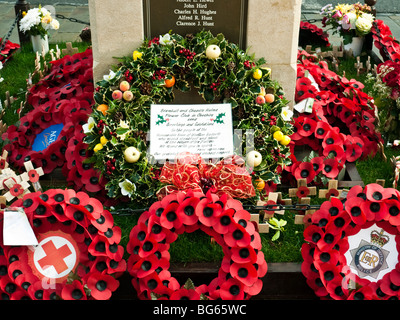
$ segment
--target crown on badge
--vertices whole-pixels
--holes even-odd
[[[371,243],[378,245],[381,247],[385,245],[385,244],[389,242],[389,238],[387,235],[383,235],[384,231],[382,228],[381,230],[378,234],[378,231],[375,230],[371,232]]]

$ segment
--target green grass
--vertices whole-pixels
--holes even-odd
[[[26,43],[17,52],[13,54],[10,60],[8,60],[0,71],[0,76],[5,79],[0,84],[0,99],[3,105],[6,98],[6,92],[8,91],[16,100],[11,108],[5,110],[5,115],[3,121],[8,124],[13,124],[18,121],[17,109],[19,108],[21,102],[25,102],[25,96],[27,89],[27,79],[29,78],[29,74],[34,72],[35,68],[35,60],[36,54],[33,52],[31,43]],[[80,53],[86,50],[89,44],[82,42],[73,42],[72,46],[78,48]],[[48,49],[56,49],[57,44],[60,50],[66,48],[66,43],[58,43],[56,44],[50,44]],[[49,52],[46,56],[47,61],[51,61]],[[37,77],[32,80],[37,81]]]

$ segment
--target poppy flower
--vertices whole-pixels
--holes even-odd
[[[244,264],[233,263],[230,268],[230,272],[232,276],[241,282],[246,286],[251,286],[258,280],[258,276],[257,271],[253,264],[250,263]]]
[[[313,166],[313,169],[316,175],[320,173],[322,171],[323,165],[323,158],[321,157],[315,157],[311,159],[310,162]]]
[[[82,284],[79,280],[73,280],[72,283],[65,285],[61,292],[61,295],[62,299],[67,300],[87,300],[87,295],[86,297],[85,291]]]
[[[113,277],[109,275],[98,273],[94,273],[89,276],[87,281],[87,285],[90,290],[91,296],[98,300],[107,300],[111,297],[113,292],[117,289],[119,285],[119,281]]]
[[[137,271],[136,275],[138,278],[142,278],[150,274],[160,267],[163,269],[167,269],[169,266],[169,262],[164,258],[158,259],[155,255],[151,255],[143,259],[141,259],[135,264],[140,267],[138,269],[135,265],[134,267]]]
[[[296,84],[295,101],[298,102],[305,99],[310,97],[314,97],[317,92],[317,90],[312,84],[310,79],[305,77],[302,78],[298,79],[297,78]]]
[[[398,297],[400,293],[400,273],[397,269],[393,269],[390,273],[386,273],[383,277],[380,286],[380,288],[386,295]]]
[[[314,133],[317,126],[317,122],[314,120],[308,117],[300,117],[296,120],[300,120],[300,122],[301,126],[299,127],[297,132],[302,136],[304,137],[308,137],[312,135]]]
[[[367,221],[379,220],[378,219],[383,215],[387,213],[387,207],[385,202],[371,201],[367,200],[362,203],[361,208],[365,214]]]
[[[364,206],[364,201],[362,198],[358,197],[354,197],[347,199],[347,200],[345,204],[345,209],[350,216],[350,217],[355,224],[362,225],[367,221],[367,219],[366,215],[363,210]]]
[[[329,130],[329,131],[325,136],[322,142],[322,146],[324,149],[329,146],[336,145],[337,145],[343,142],[342,141],[340,134],[338,133],[334,130]]]
[[[366,200],[366,195],[363,187],[359,185],[354,185],[349,191],[347,195],[347,199],[349,199],[355,197],[359,197],[363,199],[364,200]]]
[[[212,225],[214,230],[218,233],[221,234],[226,234],[229,230],[233,221],[233,215],[236,211],[232,208],[223,211],[218,215],[214,216]]]
[[[231,278],[221,284],[220,289],[220,291],[221,299],[226,300],[243,300],[244,296],[243,285],[241,282],[234,278]]]
[[[305,241],[309,242],[313,244],[318,244],[318,242],[322,239],[324,234],[321,228],[317,226],[313,225],[312,225],[305,229],[304,233],[304,237]]]
[[[316,124],[315,130],[314,133],[315,137],[322,140],[331,129],[331,127],[327,122],[323,121],[318,121]]]
[[[200,298],[200,296],[198,292],[192,289],[188,289],[182,288],[175,291],[171,294],[170,300],[199,300]]]
[[[299,180],[300,179],[306,179],[306,183],[308,184],[312,182],[314,179],[316,174],[315,173],[314,168],[312,163],[308,162],[301,162],[297,167],[294,173],[294,175],[295,179]]]
[[[398,200],[390,199],[385,201],[387,209],[387,213],[382,217],[381,218],[388,221],[391,225],[395,226],[399,226],[400,224],[400,203]]]
[[[300,198],[307,197],[310,193],[310,191],[308,187],[304,186],[301,186],[297,188],[296,197]]]
[[[348,296],[347,295],[343,289],[342,284],[342,279],[341,279],[338,277],[335,278],[327,283],[326,289],[329,294],[330,297],[335,300],[346,300]]]
[[[339,165],[336,159],[328,158],[329,159],[324,159],[323,164],[322,172],[326,177],[331,178],[335,178],[338,176],[339,172]]]
[[[257,259],[257,255],[253,247],[249,246],[245,246],[247,247],[232,247],[231,252],[231,258],[234,262],[241,263],[247,263],[249,262],[254,263]]]
[[[217,216],[222,212],[222,208],[220,204],[218,203],[213,203],[207,198],[203,198],[198,204],[195,210],[195,213],[198,217],[200,222],[206,226],[211,226],[213,222],[213,217]]]
[[[168,229],[176,228],[175,229],[182,227],[182,222],[179,215],[176,212],[177,208],[178,210],[179,204],[177,203],[170,203],[164,210],[161,215],[160,218],[160,224],[164,227]]]
[[[342,144],[334,144],[332,145],[327,145],[323,150],[323,156],[328,157],[334,158],[339,162],[345,160],[345,154],[344,149]]]
[[[23,194],[24,190],[24,188],[20,185],[22,184],[15,183],[15,184],[11,186],[9,190],[12,196],[17,197],[18,197]]]
[[[361,139],[357,137],[347,136],[345,141],[344,143],[345,157],[348,162],[353,162],[360,158],[362,156],[364,143]]]
[[[369,286],[364,286],[360,288],[351,292],[348,298],[348,300],[372,300],[375,295],[371,287]]]
[[[385,188],[380,185],[376,183],[372,183],[365,186],[364,191],[366,195],[366,199],[370,201],[380,201],[385,200],[384,195],[385,197]]]

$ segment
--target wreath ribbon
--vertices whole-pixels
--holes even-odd
[[[177,155],[174,163],[166,162],[162,168],[159,180],[163,183],[170,184],[160,189],[157,193],[157,197],[160,199],[169,194],[175,193],[189,188],[195,191],[203,192],[202,185],[204,180],[212,182],[213,191],[217,194],[226,193],[235,198],[246,198],[255,196],[255,190],[253,186],[251,177],[246,169],[244,159],[236,155],[227,157],[215,164],[210,162],[206,162],[197,154],[193,154],[188,152],[184,152]]]

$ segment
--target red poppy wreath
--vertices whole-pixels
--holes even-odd
[[[400,295],[399,247],[400,235],[400,191],[390,188],[384,188],[377,184],[370,184],[365,187],[357,186],[351,188],[344,203],[336,198],[332,198],[322,204],[320,209],[311,216],[311,224],[304,230],[304,238],[306,242],[302,247],[302,254],[304,261],[302,265],[302,271],[307,280],[308,285],[315,291],[316,295],[322,298],[338,300],[385,300],[398,299]]]
[[[148,211],[141,215],[136,226],[131,230],[127,250],[130,255],[128,262],[128,271],[133,278],[132,283],[140,299],[168,299],[172,300],[185,299],[197,300],[204,299],[243,300],[260,293],[262,286],[262,277],[267,273],[267,264],[261,249],[261,238],[250,219],[250,213],[243,209],[241,202],[233,199],[226,194],[218,196],[209,192],[205,195],[201,192],[195,192],[190,189],[186,192],[182,191],[168,195],[161,200],[152,204]],[[197,230],[201,230],[212,237],[222,248],[225,255],[217,276],[209,285],[201,285],[192,289],[180,285],[178,281],[169,272],[170,260],[169,248],[179,235],[186,232],[190,233]]]
[[[69,190],[52,189],[43,193],[39,192],[30,193],[13,203],[13,207],[23,208],[38,242],[37,246],[7,246],[0,242],[0,299],[22,300],[20,299],[47,300],[59,299],[66,300],[85,300],[89,299],[102,300],[109,299],[114,291],[119,287],[118,277],[126,270],[126,262],[122,257],[125,250],[119,244],[121,237],[121,229],[115,225],[112,216],[107,210],[103,210],[103,205],[99,200],[89,197],[86,193]],[[0,210],[0,232],[3,233],[3,220],[4,212]]]

